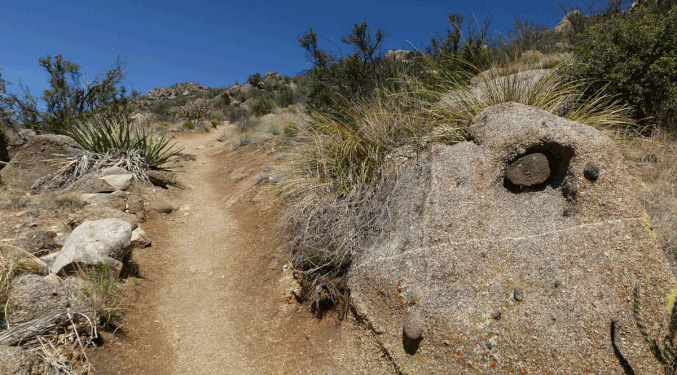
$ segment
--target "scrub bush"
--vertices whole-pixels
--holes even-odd
[[[634,108],[634,117],[641,121],[652,119],[658,124],[674,130],[677,125],[674,119],[677,109],[677,6],[664,15],[653,12],[649,9],[641,8],[622,13],[604,22],[591,25],[586,29],[583,42],[575,48],[577,63],[571,68],[574,79],[590,81],[592,91],[602,90]]]

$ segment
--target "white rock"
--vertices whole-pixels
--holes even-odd
[[[115,175],[110,175],[99,178],[94,181],[93,185],[93,189],[97,192],[101,193],[118,191],[119,190],[126,190],[130,187],[133,180],[133,174],[117,174]]]

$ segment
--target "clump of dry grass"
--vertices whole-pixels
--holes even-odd
[[[476,85],[465,85],[466,77],[456,72],[441,72],[441,77],[433,91],[445,93],[440,96],[440,105],[435,112],[441,122],[452,122],[462,124],[469,124],[475,116],[487,107],[506,102],[514,102],[538,107],[553,114],[602,129],[614,129],[631,127],[635,124],[629,117],[629,108],[621,105],[608,96],[601,94],[592,95],[592,99],[586,99],[586,82],[568,80],[566,76],[566,65],[560,65],[548,71],[528,77],[517,74],[502,77],[497,71],[484,75]]]
[[[18,275],[25,273],[42,273],[46,271],[45,264],[28,252],[15,246],[0,243],[0,305],[1,309],[0,314],[4,317],[6,313],[6,307],[7,297],[11,280]]]
[[[86,305],[94,310],[99,320],[99,324],[105,329],[116,330],[120,326],[123,313],[124,299],[124,294],[120,286],[120,282],[115,272],[110,266],[100,263],[95,266],[79,270],[78,275],[84,282],[82,287],[82,291]]]
[[[677,264],[677,141],[658,129],[654,129],[650,136],[646,136],[618,138],[617,142],[628,163],[630,172],[637,195],[650,217],[652,226],[664,251],[674,268]]]
[[[118,167],[123,168],[133,174],[136,180],[148,183],[150,182],[144,171],[151,168],[141,150],[135,149],[128,150],[110,149],[104,153],[94,153],[89,151],[85,151],[74,157],[62,160],[54,160],[59,166],[55,172],[36,181],[31,189],[32,193],[36,192],[41,189],[55,189],[63,187],[73,183],[85,175],[91,172],[110,167]]]

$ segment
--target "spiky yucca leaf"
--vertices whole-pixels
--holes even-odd
[[[95,153],[105,154],[112,149],[127,151],[134,150],[140,150],[151,168],[159,168],[163,165],[179,155],[182,149],[176,147],[169,136],[150,131],[143,126],[136,126],[125,118],[106,117],[98,115],[88,121],[77,123],[68,134],[86,149]]]

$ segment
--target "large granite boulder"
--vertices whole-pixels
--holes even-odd
[[[119,219],[105,219],[94,221],[86,221],[73,230],[65,242],[62,251],[40,258],[46,264],[51,272],[57,274],[63,270],[68,271],[72,268],[79,266],[83,267],[92,266],[102,263],[109,266],[119,273],[122,269],[125,258],[129,255],[132,226],[129,222]]]
[[[667,298],[676,280],[636,198],[622,158],[613,141],[595,129],[550,114],[537,108],[509,102],[489,108],[477,116],[468,131],[472,140],[457,145],[433,145],[400,172],[388,204],[391,223],[374,245],[355,257],[348,276],[352,303],[402,373],[475,374],[483,373],[526,374],[587,373],[624,374],[623,360],[639,374],[663,373],[637,327],[633,312],[633,287],[641,285],[640,316],[655,338],[666,315]],[[536,152],[548,157],[550,174],[544,183],[525,188],[506,182],[506,168],[519,159]]]
[[[55,172],[57,168],[55,160],[76,155],[83,151],[82,147],[73,139],[64,135],[46,134],[33,137],[30,141],[19,150],[6,167],[0,170],[0,175],[5,184],[11,187],[28,190],[32,187],[36,180]]]

